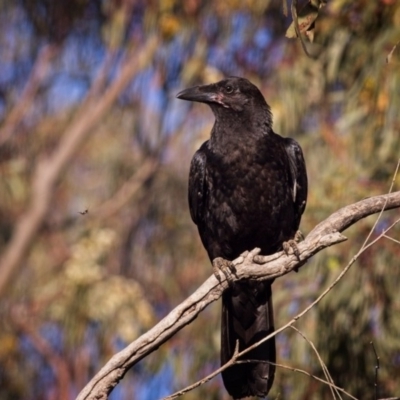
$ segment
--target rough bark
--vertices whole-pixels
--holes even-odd
[[[286,255],[283,251],[269,256],[258,255],[258,249],[247,252],[234,261],[236,272],[232,277],[233,281],[247,278],[263,280],[277,278],[299,268],[304,265],[305,261],[324,248],[343,242],[347,239],[340,233],[363,218],[383,211],[400,207],[400,191],[389,194],[368,198],[342,208],[317,225],[298,246],[300,254],[300,260],[293,254]],[[193,294],[174,309],[154,327],[111,358],[78,395],[77,400],[107,399],[108,395],[133,365],[155,350],[177,332],[196,318],[201,311],[211,303],[221,297],[223,291],[228,285],[226,278],[222,278],[220,283],[214,275],[204,282]]]

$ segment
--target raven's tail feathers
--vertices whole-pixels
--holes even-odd
[[[232,358],[238,341],[240,352],[274,331],[271,284],[270,282],[247,281],[233,284],[223,295],[221,338],[221,364],[223,365]],[[272,386],[275,370],[275,366],[267,362],[275,363],[276,358],[275,341],[273,337],[239,359],[247,362],[234,365],[222,372],[224,384],[231,396],[236,399],[252,395],[261,397],[265,397]]]

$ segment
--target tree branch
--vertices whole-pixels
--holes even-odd
[[[230,360],[219,368],[204,378],[197,382],[169,396],[164,398],[164,400],[172,400],[188,392],[210,380],[220,373],[228,368],[232,365],[238,363],[238,360],[253,349],[259,346],[263,343],[289,327],[293,327],[293,324],[302,317],[324,298],[338,283],[342,279],[362,253],[368,248],[373,245],[383,237],[385,233],[389,232],[400,220],[399,218],[375,239],[368,244],[364,243],[360,250],[351,259],[344,269],[330,285],[309,305],[285,324],[249,347],[239,352],[236,351]],[[258,253],[258,249],[254,249],[254,254]],[[374,230],[375,224],[372,230]]]
[[[260,256],[258,249],[245,253],[233,262],[237,270],[232,280],[249,279],[264,280],[280,277],[302,266],[306,260],[323,249],[346,240],[340,233],[361,219],[373,214],[400,207],[400,191],[389,194],[368,198],[351,205],[344,207],[333,214],[314,228],[303,242],[299,243],[300,260],[293,254],[286,255],[283,251],[269,256]],[[196,318],[200,312],[212,302],[217,300],[228,285],[224,276],[219,283],[215,276],[211,276],[191,296],[179,305],[154,327],[120,352],[113,356],[78,395],[77,400],[106,399],[108,395],[123,377],[130,367],[155,350],[177,332]]]

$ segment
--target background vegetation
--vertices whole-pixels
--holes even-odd
[[[72,399],[112,354],[142,333],[186,297],[211,273],[210,265],[190,218],[186,198],[188,168],[193,153],[208,136],[214,117],[204,105],[193,105],[174,99],[179,90],[190,85],[215,81],[226,75],[245,76],[260,87],[273,110],[275,132],[298,139],[305,151],[311,192],[301,228],[305,233],[336,209],[365,197],[387,192],[400,154],[400,61],[396,44],[400,39],[400,3],[395,0],[330,0],[320,11],[313,31],[314,43],[305,43],[312,57],[306,56],[299,41],[284,37],[291,21],[281,0],[213,1],[61,0],[1,0],[0,5],[0,399]],[[373,398],[376,359],[369,342],[373,341],[380,357],[379,396],[400,395],[399,244],[386,239],[367,251],[349,274],[314,311],[298,322],[298,326],[317,347],[336,384],[361,399]],[[214,304],[194,322],[131,371],[111,395],[113,399],[158,399],[206,375],[219,365],[219,304]],[[360,246],[373,224],[374,218],[363,220],[346,233],[350,240],[315,257],[299,274],[278,279],[273,285],[277,327],[281,325],[317,297]],[[278,369],[270,399],[323,399],[332,397],[328,387],[295,372]],[[320,365],[308,343],[294,331],[278,335],[278,362],[322,376]],[[228,399],[219,378],[184,396],[188,399]],[[385,213],[377,232],[392,222],[399,211]],[[396,227],[392,237],[400,237],[400,227]]]

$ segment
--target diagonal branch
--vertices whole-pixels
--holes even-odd
[[[287,369],[294,372],[297,372],[310,377],[328,386],[332,389],[333,389],[337,392],[340,392],[344,394],[350,398],[354,400],[359,400],[353,396],[342,388],[339,387],[333,383],[329,380],[325,380],[318,377],[304,370],[276,363],[270,363],[278,367],[283,369]]]
[[[325,376],[327,382],[332,394],[333,399],[336,400],[336,393],[341,400],[342,398],[336,387],[332,378],[326,365],[322,359],[317,349],[312,341],[306,337],[306,335],[297,328],[291,324],[290,328],[296,331],[310,346],[314,352],[320,364],[322,370]]]
[[[300,260],[293,254],[286,255],[283,251],[269,256],[258,256],[258,249],[245,253],[233,262],[236,267],[236,273],[232,280],[249,279],[264,280],[280,277],[302,266],[306,260],[323,249],[346,240],[340,233],[361,219],[379,212],[400,207],[400,191],[389,194],[368,198],[351,205],[344,207],[333,214],[314,228],[303,242],[299,243]],[[130,367],[155,350],[177,332],[196,318],[200,312],[212,302],[217,300],[228,285],[225,277],[221,277],[221,284],[215,276],[211,276],[202,286],[187,299],[179,305],[154,327],[111,358],[78,395],[77,400],[106,399],[108,395],[123,377]]]
[[[199,381],[163,399],[166,400],[172,400],[210,380],[220,373],[234,364],[238,363],[239,358],[248,353],[253,349],[259,346],[263,343],[289,327],[292,327],[294,323],[302,317],[324,298],[338,283],[345,275],[358,258],[365,250],[373,245],[384,236],[384,234],[390,231],[396,224],[400,222],[400,218],[399,218],[381,234],[368,245],[363,245],[359,251],[349,262],[344,269],[330,285],[308,306],[284,325],[274,331],[270,334],[264,337],[257,342],[250,346],[240,352],[235,352],[231,359],[226,364],[222,365],[219,369],[214,371],[206,377]],[[258,249],[255,249],[254,254],[258,253]],[[300,265],[293,268],[296,270]]]

